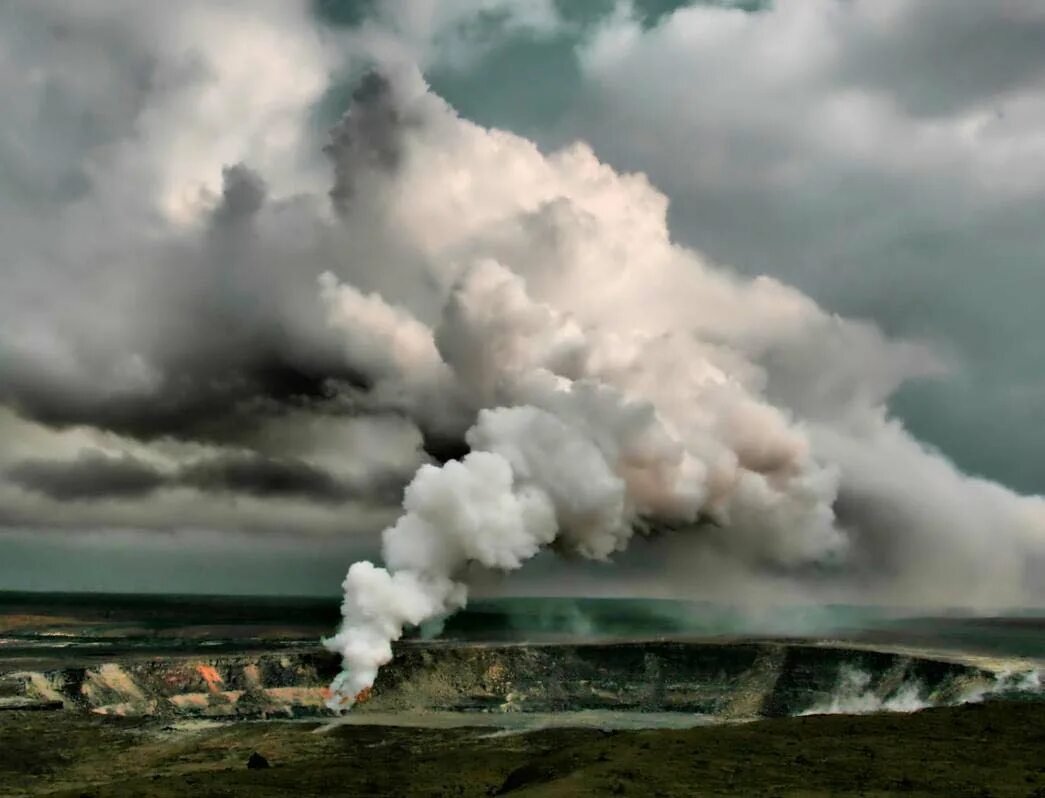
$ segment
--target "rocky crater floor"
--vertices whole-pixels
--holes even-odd
[[[6,798],[49,796],[53,798],[153,798],[239,796],[254,798],[321,798],[376,796],[564,798],[568,796],[634,796],[638,798],[678,798],[711,795],[760,796],[980,796],[1034,798],[1045,796],[1045,703],[990,701],[932,709],[907,714],[833,715],[769,719],[699,728],[615,731],[593,728],[546,728],[516,734],[482,728],[429,728],[332,725],[324,720],[251,722],[101,716],[93,713],[0,711],[0,794]]]

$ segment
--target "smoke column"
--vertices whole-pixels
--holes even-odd
[[[750,422],[764,424],[764,445],[756,458],[730,445],[720,432],[724,414],[746,410],[719,400],[731,379],[710,364],[697,361],[702,377],[690,387],[693,402],[675,423],[641,394],[630,395],[613,383],[645,380],[639,357],[624,370],[619,366],[633,344],[598,337],[528,296],[520,276],[487,259],[467,271],[451,295],[434,338],[444,362],[469,395],[512,398],[516,403],[481,410],[465,437],[471,453],[440,466],[423,465],[406,490],[402,517],[383,533],[384,569],[365,561],[353,564],[346,576],[343,629],[326,644],[343,655],[345,670],[334,683],[332,707],[346,707],[374,681],[379,667],[389,661],[405,624],[416,624],[462,607],[468,590],[460,575],[471,562],[490,569],[515,570],[548,544],[590,559],[603,560],[626,547],[635,527],[655,523],[693,525],[705,515],[727,524],[731,511],[764,515],[767,523],[786,524],[808,539],[791,557],[817,560],[841,549],[845,542],[833,525],[834,476],[807,457],[805,445],[770,408],[749,399]],[[342,304],[356,305],[351,289],[341,289]],[[326,277],[326,290],[335,298],[339,291]]]
[[[359,337],[361,322],[386,343],[392,361],[402,363],[402,374],[428,374],[431,381],[451,384],[473,405],[476,419],[464,436],[470,452],[460,460],[422,466],[406,489],[402,516],[382,534],[384,568],[366,561],[354,563],[345,578],[342,628],[326,645],[344,657],[344,671],[334,683],[331,707],[345,708],[373,682],[404,628],[461,608],[468,593],[462,574],[470,564],[506,571],[517,569],[547,545],[598,561],[626,548],[635,529],[654,525],[693,526],[705,518],[728,527],[731,517],[755,518],[771,537],[776,530],[791,537],[786,545],[774,544],[769,555],[786,564],[825,561],[844,552],[845,540],[833,521],[837,474],[811,458],[807,441],[780,411],[758,398],[709,356],[707,346],[686,329],[650,336],[647,330],[593,326],[530,296],[525,278],[491,257],[480,257],[461,270],[447,297],[437,327],[426,337],[425,326],[406,312],[324,275],[321,284],[332,322]],[[349,113],[341,132],[362,124]],[[431,108],[436,98],[422,92],[418,102]],[[584,150],[566,156],[591,162],[595,160]]]
[[[331,708],[348,708],[373,682],[405,627],[457,610],[467,601],[469,568],[515,571],[545,547],[592,560],[607,560],[626,548],[636,531],[673,530],[689,582],[714,569],[733,576],[736,590],[774,591],[774,585],[803,585],[822,596],[869,596],[954,595],[952,578],[967,577],[965,596],[984,603],[1020,600],[1030,589],[1026,557],[1042,556],[1043,502],[964,475],[914,441],[886,415],[884,400],[904,380],[939,367],[917,344],[887,341],[875,328],[827,315],[802,294],[767,278],[742,282],[669,240],[665,199],[641,175],[617,175],[581,143],[546,157],[527,140],[461,120],[409,69],[390,80],[372,78],[335,132],[330,150],[340,178],[331,196],[347,220],[362,216],[413,242],[416,279],[434,287],[424,302],[386,300],[404,288],[368,293],[327,273],[319,283],[329,326],[341,333],[356,364],[362,341],[380,395],[431,433],[465,439],[467,455],[421,466],[405,491],[402,516],[382,533],[383,567],[357,561],[344,579],[343,626],[325,644],[343,656],[344,670],[332,686]],[[925,579],[927,563],[950,572],[948,580]],[[988,522],[1002,531],[991,538],[982,533]]]

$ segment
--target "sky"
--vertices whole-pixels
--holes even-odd
[[[504,443],[494,422],[470,434],[482,408],[537,408],[575,431],[581,421],[552,394],[594,382],[652,410],[638,446],[615,420],[584,432],[619,477],[631,444],[671,459],[671,489],[624,481],[625,533],[613,527],[610,567],[547,554],[507,578],[475,574],[479,591],[678,595],[743,600],[1041,603],[1045,544],[1045,329],[1038,310],[1045,270],[1045,8],[1034,0],[782,0],[775,2],[334,1],[96,2],[84,5],[18,0],[0,7],[0,242],[0,588],[335,594],[349,561],[376,556],[417,468]],[[478,313],[500,293],[513,298],[496,319]],[[652,520],[655,535],[629,543],[633,526]]]

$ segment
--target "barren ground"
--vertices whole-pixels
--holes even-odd
[[[594,729],[549,729],[520,734],[492,733],[490,729],[423,729],[344,726],[316,734],[323,722],[236,722],[217,726],[200,723],[171,726],[156,718],[121,719],[62,712],[0,712],[0,795],[7,796],[265,796],[545,796],[844,795],[1045,796],[1045,703],[998,703],[926,710],[909,715],[819,716],[690,729],[604,732]],[[253,751],[263,755],[272,767],[252,771],[245,766]]]

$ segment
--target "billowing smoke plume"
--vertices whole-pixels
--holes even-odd
[[[852,578],[875,552],[874,536],[922,533],[863,529],[860,510],[840,519],[835,508],[859,505],[844,480],[855,450],[882,447],[893,433],[880,403],[902,378],[934,369],[932,356],[914,345],[886,343],[872,328],[828,317],[803,296],[768,279],[740,283],[668,240],[664,199],[642,177],[616,175],[581,144],[546,158],[524,140],[462,121],[408,71],[349,112],[335,136],[338,174],[353,180],[353,191],[334,190],[348,217],[361,196],[384,204],[389,221],[414,240],[442,306],[429,326],[408,311],[325,276],[321,284],[331,323],[378,352],[384,392],[427,426],[437,428],[471,417],[467,455],[439,466],[423,464],[406,490],[402,516],[383,533],[383,567],[359,561],[347,572],[342,630],[327,643],[344,657],[345,670],[335,683],[331,706],[344,707],[371,685],[405,627],[454,611],[466,601],[469,569],[516,570],[545,547],[597,561],[624,550],[635,532],[668,530],[750,570],[808,575],[810,581]],[[1042,547],[1043,504],[1008,496],[1026,518],[995,541],[996,562]],[[368,157],[367,131],[386,127],[368,120],[373,113],[400,120],[393,159],[383,136],[379,156]],[[913,458],[949,467],[915,447]],[[876,466],[886,471],[896,465],[883,457]],[[997,594],[1019,596],[1022,585]]]

